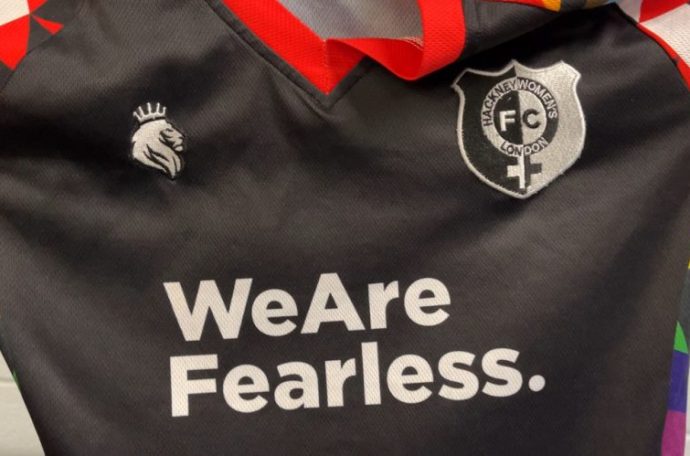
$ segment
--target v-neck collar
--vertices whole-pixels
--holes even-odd
[[[465,45],[465,24],[460,0],[417,0],[421,19],[422,33],[420,37],[398,38],[376,38],[372,37],[324,39],[311,30],[277,0],[206,0],[238,34],[283,72],[304,89],[318,98],[328,99],[342,92],[343,86],[350,87],[361,73],[361,62],[366,56],[377,62],[402,79],[414,80],[456,61]]]

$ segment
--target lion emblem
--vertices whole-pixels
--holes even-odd
[[[171,179],[176,179],[180,174],[184,166],[182,154],[185,150],[185,137],[171,122],[167,117],[167,108],[158,103],[153,104],[149,102],[137,108],[133,114],[137,122],[137,126],[132,138],[132,144],[131,155],[132,159],[145,166],[159,170]]]

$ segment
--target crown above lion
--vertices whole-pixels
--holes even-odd
[[[145,104],[140,106],[134,111],[133,115],[137,120],[140,125],[152,121],[166,118],[167,108],[159,103],[153,104],[149,102]]]

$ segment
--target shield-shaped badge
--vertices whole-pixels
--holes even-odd
[[[581,74],[571,66],[563,62],[545,68],[533,69],[514,61],[499,72],[487,72],[470,69],[463,71],[454,82],[453,87],[461,97],[457,129],[460,151],[470,170],[489,186],[516,198],[527,198],[539,191],[564,172],[578,159],[583,149],[586,129],[584,116],[577,94],[576,87]]]

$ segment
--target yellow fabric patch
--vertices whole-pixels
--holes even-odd
[[[555,11],[559,11],[561,7],[561,0],[543,0],[543,1],[545,8]]]

